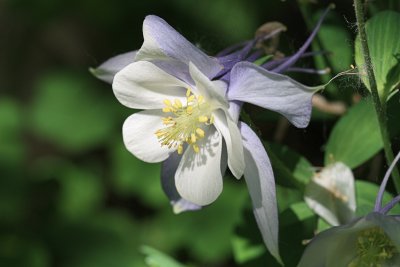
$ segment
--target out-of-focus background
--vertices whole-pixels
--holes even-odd
[[[160,164],[145,164],[126,151],[122,141],[121,129],[124,119],[134,112],[123,106],[115,99],[110,85],[97,80],[88,70],[115,55],[140,48],[143,40],[141,29],[144,17],[149,14],[155,14],[163,18],[187,38],[212,54],[231,44],[252,38],[256,29],[267,21],[280,21],[289,28],[282,38],[282,51],[289,53],[296,51],[308,36],[310,27],[328,2],[318,1],[236,0],[200,1],[190,0],[153,1],[45,0],[2,0],[0,4],[0,266],[21,267],[106,267],[145,266],[146,245],[156,249],[194,266],[236,266],[232,250],[234,233],[246,231],[257,237],[258,232],[249,209],[250,203],[245,183],[234,179],[228,175],[225,180],[223,193],[215,203],[200,211],[175,215],[161,189],[159,180]],[[308,130],[289,129],[284,140],[278,140],[306,156],[316,166],[323,161],[322,147],[333,122],[322,119],[313,122]],[[335,17],[347,32],[345,45],[351,49],[354,34],[352,6],[348,0],[336,1]],[[266,140],[273,140],[276,132],[278,117],[265,111],[256,119]],[[319,83],[319,77],[302,75],[299,79],[311,85]],[[345,71],[351,62],[351,51],[339,66]],[[312,60],[304,63],[313,66]],[[293,258],[301,255],[300,249]]]

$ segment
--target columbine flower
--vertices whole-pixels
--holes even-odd
[[[305,127],[310,120],[311,106],[311,97],[316,90],[302,85],[286,76],[270,72],[264,68],[245,61],[255,60],[254,56],[247,56],[251,49],[251,43],[227,56],[217,58],[209,57],[179,34],[161,18],[154,16],[147,16],[143,25],[144,44],[139,51],[131,52],[128,60],[123,56],[112,58],[93,71],[95,75],[104,80],[113,82],[113,90],[118,100],[127,107],[145,110],[131,115],[125,122],[123,128],[123,139],[128,150],[137,157],[146,162],[162,162],[162,185],[176,212],[197,209],[214,201],[222,191],[222,178],[227,167],[238,180],[244,174],[252,199],[255,216],[265,242],[270,252],[279,260],[278,239],[278,220],[273,172],[266,151],[256,134],[244,123],[238,121],[242,102],[248,102],[281,113],[297,127]],[[283,69],[295,64],[291,57],[277,62],[274,66],[286,64]],[[115,76],[111,75],[116,69],[121,69]]]
[[[399,153],[387,172],[382,182],[376,201],[374,211],[361,218],[356,219],[350,223],[342,226],[334,227],[319,234],[313,239],[306,249],[298,266],[299,267],[327,267],[342,266],[351,267],[366,266],[371,267],[400,266],[400,216],[387,214],[396,204],[400,202],[400,196],[396,197],[382,208],[382,199],[389,176],[396,163],[400,158],[400,153]]]

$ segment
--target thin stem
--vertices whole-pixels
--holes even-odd
[[[386,214],[397,204],[400,202],[400,195],[397,196],[386,205],[382,208],[381,213]]]
[[[330,10],[334,8],[334,4],[328,6],[318,21],[314,29],[308,38],[299,50],[288,60],[284,62],[284,63],[277,67],[272,70],[273,72],[280,73],[287,69],[288,68],[294,65],[301,56],[303,54],[304,54],[307,49],[311,44],[314,38],[317,34],[321,26],[323,21]]]
[[[389,167],[381,183],[378,194],[376,199],[374,211],[380,211],[382,206],[383,197],[386,187],[387,183],[392,172],[395,168],[395,166],[400,159],[400,151],[392,163]]]
[[[367,74],[373,101],[377,115],[379,123],[381,135],[384,147],[385,154],[387,163],[390,166],[393,161],[394,157],[393,152],[391,146],[390,139],[387,126],[386,105],[386,99],[382,99],[382,102],[381,102],[378,91],[369,50],[365,28],[364,12],[364,8],[361,0],[354,0],[355,13],[357,22],[357,26],[359,34],[361,46],[361,51],[364,59],[365,65],[365,69]],[[397,193],[400,193],[400,176],[396,167],[392,173],[393,179]]]
[[[314,22],[312,21],[313,13],[308,9],[309,4],[301,3],[303,1],[299,0],[297,2],[303,18],[309,31],[312,31],[314,27]],[[312,43],[314,52],[315,51],[322,51],[324,48],[321,41],[320,37],[318,35],[314,38],[314,42]],[[328,58],[329,53],[324,53],[322,56],[323,64],[327,65],[332,66],[329,57]]]

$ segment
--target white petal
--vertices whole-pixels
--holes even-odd
[[[221,110],[218,110],[213,113],[215,120],[214,125],[223,136],[226,144],[228,157],[228,164],[229,168],[234,176],[239,180],[243,174],[245,169],[245,165],[243,151],[242,138],[239,129],[237,125],[227,114],[227,113]]]
[[[144,60],[148,61],[155,60],[167,60],[170,58],[181,61],[188,65],[192,61],[207,77],[212,78],[223,68],[218,62],[216,58],[210,57],[204,53],[199,49],[187,40],[162,19],[154,15],[150,15],[145,18],[143,25],[143,29],[144,43],[137,55],[136,60]]]
[[[253,211],[264,241],[269,251],[277,260],[281,262],[278,243],[278,232],[279,228],[277,207],[275,185],[274,177],[271,165],[267,154],[261,142],[255,133],[244,123],[240,121],[240,130],[243,137],[243,143],[246,167],[244,173],[245,179],[249,190],[253,205]]]
[[[354,180],[353,174],[350,168],[341,162],[337,162],[323,168],[320,172],[315,174],[310,183],[306,185],[304,196],[307,205],[317,214],[324,219],[330,224],[334,226],[340,225],[348,223],[354,218],[356,209],[356,204]]]
[[[223,188],[221,168],[222,137],[214,127],[211,127],[205,138],[198,143],[200,149],[199,153],[195,153],[192,147],[188,147],[183,155],[175,176],[176,187],[179,193],[184,199],[201,206],[207,205],[213,202],[220,194]]]
[[[299,83],[284,75],[273,73],[251,63],[247,62],[240,62],[233,67],[231,74],[230,87],[228,93],[228,100],[238,100],[250,103],[281,113],[292,123],[297,127],[306,127],[310,120],[312,105],[311,100],[315,89],[310,88]]]
[[[162,188],[169,199],[171,204],[173,208],[173,212],[176,214],[188,211],[198,210],[202,208],[201,206],[192,203],[182,198],[177,191],[175,184],[175,174],[181,160],[181,156],[177,153],[172,153],[169,158],[162,162],[161,173],[161,182]]]
[[[157,130],[165,127],[162,123],[162,119],[163,113],[158,110],[148,110],[136,113],[127,118],[123,126],[123,137],[126,148],[134,155],[138,158],[146,162],[160,162],[168,158],[169,154],[175,150],[173,149],[169,149],[165,146],[162,147],[155,134]]]
[[[163,100],[168,99],[180,99],[184,104],[186,100],[185,95],[187,89],[187,85],[178,79],[162,70],[150,62],[140,61],[129,65],[116,74],[113,83],[113,90],[118,100],[124,105],[131,108],[140,109],[160,109],[164,107]]]
[[[131,63],[133,63],[137,52],[137,50],[121,54],[113,57],[109,59],[96,68],[90,69],[93,75],[94,75],[101,80],[111,84],[116,73]]]
[[[212,105],[218,107],[222,107],[228,109],[229,105],[225,96],[226,88],[220,83],[216,83],[211,81],[190,61],[189,68],[190,74],[196,84],[196,88],[192,88],[196,91],[196,93],[201,95]]]
[[[230,101],[229,104],[229,114],[233,121],[238,122],[240,114],[240,113],[243,103],[239,101]]]

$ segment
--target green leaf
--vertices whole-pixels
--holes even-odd
[[[101,206],[104,196],[104,189],[101,183],[100,177],[96,176],[90,171],[72,166],[70,166],[63,171],[60,176],[61,190],[59,198],[59,208],[61,213],[68,218],[72,219],[88,215]]]
[[[112,143],[111,152],[111,164],[112,178],[110,182],[117,194],[124,196],[134,195],[138,196],[147,204],[153,207],[164,207],[169,205],[168,200],[161,188],[160,179],[161,168],[160,164],[152,164],[141,161],[131,154],[125,147],[123,143],[122,136],[118,135],[115,139],[117,141]]]
[[[27,267],[47,267],[51,266],[51,258],[50,251],[40,242],[33,240],[25,239],[26,237],[19,236],[12,233],[8,232],[6,233],[1,233],[0,238],[0,266]]]
[[[299,202],[294,204],[288,209],[283,212],[280,217],[281,226],[280,227],[280,236],[281,244],[280,249],[285,266],[296,266],[301,256],[304,249],[305,249],[304,242],[312,238],[317,227],[318,218],[308,206],[303,202]]]
[[[363,216],[373,211],[375,205],[375,201],[379,190],[379,186],[375,184],[366,181],[356,180],[356,196],[357,208],[356,212],[357,216]],[[383,198],[383,205],[384,205],[393,199],[393,195],[385,191]],[[400,214],[400,205],[396,205],[390,212],[392,214]]]
[[[400,43],[398,39],[400,35],[400,13],[392,11],[384,11],[377,14],[367,21],[366,26],[366,30],[369,49],[378,89],[381,101],[385,101],[388,95],[400,81]],[[361,44],[358,35],[355,42],[355,60],[360,72],[362,80],[368,89],[370,89],[368,80],[364,70],[365,68],[365,64],[361,50]]]
[[[373,105],[369,99],[365,99],[349,109],[348,113],[338,121],[332,131],[326,146],[325,159],[325,165],[329,165],[330,163],[339,161],[344,163],[351,168],[355,168],[376,154],[383,146],[379,129],[379,126]]]
[[[30,202],[30,196],[31,192],[24,166],[25,165],[14,165],[16,164],[8,165],[9,160],[4,162],[0,162],[0,211],[2,217],[1,222],[3,229],[7,229],[16,225],[25,220],[27,215],[32,212],[32,205],[26,204]]]
[[[328,229],[332,227],[332,226],[323,219],[321,218],[318,219],[318,223],[317,232],[319,233]]]
[[[143,246],[140,251],[146,255],[145,260],[146,264],[150,267],[184,267],[186,266],[178,262],[171,257],[151,247],[147,246]]]
[[[259,257],[263,254],[266,253],[266,249],[264,245],[261,243],[254,244],[247,238],[243,236],[238,235],[234,235],[232,239],[232,244],[235,260],[238,264],[244,263]]]
[[[65,73],[58,73],[46,76],[39,82],[37,93],[31,108],[31,115],[33,131],[40,137],[53,143],[69,151],[79,151],[95,147],[108,139],[115,126],[115,118],[112,104],[101,91],[95,89],[85,78]]]
[[[291,205],[281,213],[279,218],[280,222],[280,249],[285,266],[296,266],[300,258],[305,247],[303,243],[314,236],[314,232],[317,227],[318,218],[304,202],[298,202]],[[235,261],[241,266],[251,267],[256,266],[265,266],[266,261],[269,267],[281,267],[268,252],[264,249],[263,254],[261,250],[262,241],[260,236],[253,229],[257,227],[250,209],[246,209],[243,218],[245,219],[236,229],[234,241],[240,240],[241,246],[237,244],[233,246]]]
[[[266,262],[266,258],[270,259],[268,261],[271,266],[276,267],[280,266],[270,253],[268,253],[261,236],[258,231],[255,230],[259,228],[258,227],[254,217],[251,205],[248,205],[242,212],[242,221],[235,227],[235,231],[232,237],[232,250],[235,261],[239,266],[263,266],[255,263],[256,262]]]
[[[344,22],[344,19],[334,11],[330,11],[326,19],[318,32],[318,38],[322,47],[321,51],[327,51],[331,52],[326,57],[330,64],[329,64],[335,74],[349,68],[350,64],[352,64],[353,56],[352,46],[350,44],[351,36]],[[324,56],[315,56],[316,65],[320,68],[324,68],[327,66],[323,62]],[[314,21],[316,22],[321,16],[322,12],[318,12],[315,17]]]
[[[126,213],[109,210],[100,214],[96,214],[83,220],[71,222],[62,220],[47,226],[45,238],[49,238],[48,242],[52,249],[52,257],[57,259],[60,267],[90,267],[131,266],[144,267],[145,265],[139,251],[140,241],[140,226],[135,223],[130,215]]]
[[[304,184],[308,183],[313,175],[313,167],[309,161],[305,158],[295,151],[286,146],[283,146],[276,143],[270,145],[271,149],[279,159],[283,161],[287,167],[292,173],[296,180]]]
[[[279,211],[283,211],[288,208],[293,204],[298,202],[302,202],[303,200],[303,192],[297,189],[286,187],[276,184],[276,190],[278,209]]]
[[[0,100],[0,162],[3,162],[7,165],[19,163],[23,160],[25,153],[25,148],[24,143],[22,139],[23,117],[20,107],[16,101],[10,98],[2,97]]]
[[[170,207],[161,210],[152,221],[148,221],[146,224],[142,225],[141,232],[146,239],[146,244],[169,253],[177,249],[183,249],[189,253],[200,266],[209,266],[212,262],[223,261],[230,257],[231,253],[231,236],[234,228],[241,219],[241,212],[246,201],[250,202],[244,180],[237,181],[234,177],[225,177],[224,182],[224,189],[222,193],[213,204],[197,212],[187,212],[175,215]],[[257,226],[251,230],[261,237]],[[255,217],[252,213],[250,216]]]
[[[38,158],[34,163],[34,176],[38,182],[42,182],[45,180],[49,180],[53,179],[58,182],[57,201],[56,203],[59,214],[61,218],[69,220],[75,220],[84,217],[91,216],[103,203],[105,196],[105,191],[101,179],[93,171],[81,164],[77,166],[70,162],[69,162],[62,158],[50,157]]]
[[[250,15],[254,9],[254,7],[248,5],[241,1],[222,0],[218,1],[212,1],[208,2],[204,1],[200,1],[196,2],[196,8],[192,8],[193,2],[182,0],[176,0],[170,2],[176,5],[176,9],[181,9],[185,10],[186,15],[198,22],[201,25],[208,26],[211,30],[216,31],[223,35],[225,40],[233,43],[248,37],[248,33],[255,30],[257,27],[256,21],[253,16]],[[189,36],[188,40],[196,41]],[[221,19],[221,14],[224,14],[224,19]],[[207,17],[203,15],[207,13]]]

